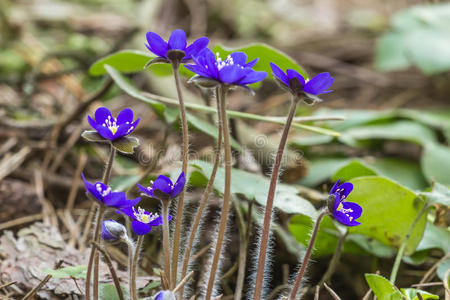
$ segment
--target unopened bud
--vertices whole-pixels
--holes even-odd
[[[161,291],[157,294],[155,296],[153,299],[156,300],[176,300],[175,294],[171,291],[167,290],[163,290],[165,291]]]
[[[112,220],[106,220],[102,222],[102,229],[101,236],[103,240],[109,240],[109,241],[121,239],[126,236],[126,228],[121,224],[116,221]]]

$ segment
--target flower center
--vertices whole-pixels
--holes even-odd
[[[117,124],[117,123],[116,119],[110,116],[108,116],[108,117],[103,124],[103,126],[108,128],[112,133],[114,135],[117,131],[119,127]]]
[[[221,59],[219,54],[217,51],[216,56],[216,63],[218,70],[220,70],[226,66],[235,65],[235,64],[233,58],[229,55],[227,57],[224,61]],[[243,66],[241,66],[238,64],[236,64],[238,66],[243,69]]]
[[[96,186],[95,186],[97,190],[101,195],[103,197],[107,196],[111,192],[111,188],[109,187],[108,186],[105,190],[103,187],[100,183],[97,183]]]
[[[136,210],[133,206],[133,209],[134,215],[139,222],[147,224],[159,217],[158,213],[154,214],[150,213],[139,207],[138,208],[137,212]]]
[[[345,209],[343,206],[342,202],[341,202],[336,210],[341,212],[345,214],[349,219],[351,222],[353,218],[353,216],[350,216],[350,213],[353,213],[353,210],[351,208]]]

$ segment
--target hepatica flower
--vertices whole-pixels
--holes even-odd
[[[193,61],[194,59],[195,64],[184,65],[186,68],[197,74],[202,78],[211,79],[221,84],[244,86],[261,81],[267,76],[267,73],[262,71],[256,71],[252,69],[257,64],[258,58],[247,63],[247,55],[242,52],[234,52],[227,56],[225,60],[222,60],[217,52],[217,58],[210,49],[206,48],[200,52],[198,56],[194,56]]]
[[[88,116],[88,121],[92,128],[96,130],[104,139],[111,140],[115,140],[130,134],[136,127],[140,120],[140,118],[133,122],[133,112],[131,109],[127,108],[121,111],[117,117],[118,118],[114,118],[109,110],[105,107],[99,107],[95,112],[95,120]]]
[[[154,214],[143,209],[139,207],[138,208],[132,207],[128,207],[126,208],[118,210],[128,216],[132,219],[132,228],[134,232],[138,235],[144,235],[150,232],[153,227],[159,226],[163,224],[163,218],[156,213]],[[169,221],[171,220],[171,216],[169,216]]]
[[[277,83],[284,89],[288,90],[293,95],[298,97],[302,96],[306,96],[307,103],[312,103],[315,101],[322,101],[317,95],[328,93],[332,90],[328,90],[334,82],[334,78],[332,78],[328,72],[324,73],[321,73],[310,79],[305,79],[300,73],[295,70],[291,69],[287,69],[286,73],[274,63],[270,63],[271,68],[273,72],[273,75]]]
[[[153,182],[151,187],[145,187],[137,183],[138,188],[146,195],[150,197],[159,199],[160,200],[166,200],[176,198],[182,191],[185,185],[186,181],[186,177],[184,172],[181,172],[176,182],[174,184],[171,179],[163,175],[158,176],[156,180]]]
[[[102,229],[101,236],[103,240],[113,241],[116,240],[120,239],[126,236],[126,229],[123,225],[118,222],[114,220],[106,220],[102,222]]]
[[[184,31],[180,29],[175,29],[172,33],[167,43],[162,37],[156,33],[152,32],[147,32],[146,36],[147,40],[146,48],[159,57],[149,62],[147,65],[158,62],[167,63],[174,59],[173,55],[175,54],[176,58],[180,59],[183,63],[191,59],[195,56],[201,51],[206,48],[209,42],[209,39],[205,37],[202,37],[194,41],[191,45],[187,46],[186,35]]]
[[[95,200],[104,205],[108,207],[113,207],[119,209],[121,209],[134,206],[140,202],[141,198],[139,197],[135,199],[127,199],[125,192],[113,192],[110,187],[106,185],[101,182],[97,182],[93,184],[86,180],[86,179],[83,173],[82,177],[84,181],[87,193],[94,197]]]
[[[333,197],[329,198],[335,201],[331,204],[329,208],[334,218],[341,223],[347,226],[356,226],[362,224],[356,220],[362,215],[362,210],[361,206],[356,203],[350,202],[345,201],[347,197],[353,189],[353,184],[348,182],[339,185],[339,179],[332,188],[329,194]]]

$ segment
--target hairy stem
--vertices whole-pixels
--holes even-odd
[[[260,241],[258,263],[253,300],[259,300],[262,296],[264,272],[266,261],[266,254],[268,246],[269,237],[274,197],[278,180],[283,155],[289,132],[299,99],[297,98],[292,98],[290,110],[285,124],[280,142],[273,167],[267,199],[265,210],[262,234]]]
[[[183,153],[182,160],[182,171],[187,175],[187,169],[189,146],[188,124],[187,122],[186,111],[182,94],[181,89],[181,85],[179,75],[179,63],[172,63],[173,72],[177,91],[179,100],[180,112],[182,124]],[[173,289],[176,283],[177,277],[178,262],[180,237],[183,213],[183,207],[185,190],[184,188],[179,197],[175,228],[173,241],[172,256],[172,274],[167,274],[168,278],[170,275],[170,288]]]
[[[403,255],[412,232],[422,216],[427,210],[429,206],[426,202],[414,220],[407,233],[402,243],[395,259],[395,260],[391,273],[390,277],[390,281],[392,284],[396,284],[395,283],[400,265]]]
[[[328,209],[324,209],[319,215],[312,233],[311,238],[304,257],[303,260],[302,264],[297,276],[297,277],[288,300],[295,300],[302,281],[309,260],[312,253],[313,247],[316,239],[320,224],[322,220],[325,215],[329,214],[329,213]]]
[[[100,251],[103,255],[110,271],[111,276],[113,279],[114,284],[119,298],[119,300],[125,300],[122,289],[121,290],[120,282],[117,276],[117,274],[113,265],[110,257],[106,250],[97,243],[93,241],[92,244],[96,247],[98,251]]]
[[[226,231],[230,203],[231,181],[231,155],[230,136],[227,116],[226,111],[226,101],[225,96],[227,87],[221,84],[217,89],[217,97],[219,97],[219,110],[220,115],[219,119],[222,123],[222,127],[224,140],[225,160],[225,180],[223,202],[216,245],[210,272],[206,293],[206,300],[211,298],[217,270],[220,258],[222,246]]]
[[[134,243],[126,234],[123,240],[126,242],[126,243],[128,247],[128,258],[127,256],[128,262],[127,268],[128,272],[129,286],[129,293],[131,296],[133,287],[132,286],[132,281],[131,279],[132,275],[132,271],[133,255],[135,247]]]
[[[212,190],[215,178],[220,161],[221,148],[222,144],[222,121],[219,113],[218,128],[218,133],[216,150],[214,158],[214,163],[212,171],[208,182],[203,194],[201,198],[200,204],[196,213],[184,255],[184,259],[182,269],[181,278],[184,278],[186,275],[190,260],[191,256],[191,252],[193,245],[197,232],[207,201]],[[182,286],[179,291],[179,296],[181,300],[183,296],[183,292],[184,288]],[[219,100],[219,96],[217,96],[217,108],[218,110],[220,105]]]
[[[320,281],[318,285],[319,286],[320,286],[329,280],[334,273],[337,266],[339,262],[341,255],[344,242],[349,233],[347,229],[344,234],[339,237],[338,243],[335,251],[330,262],[327,270]]]
[[[137,242],[134,253],[133,254],[133,258],[132,262],[130,276],[131,274],[130,281],[130,289],[131,287],[130,293],[132,297],[132,300],[138,300],[137,289],[136,287],[137,273],[139,256],[140,250],[142,246],[144,239],[145,235],[139,235],[137,241]]]
[[[162,209],[163,223],[162,227],[163,233],[163,242],[164,264],[164,275],[166,278],[169,284],[169,289],[171,285],[172,285],[170,276],[171,272],[170,254],[170,250],[169,239],[170,241],[169,232],[169,214],[170,200],[166,201],[161,201],[162,203]]]
[[[94,271],[93,282],[93,296],[94,300],[98,300],[99,261],[99,258],[96,247],[91,247],[86,278],[85,292],[86,296],[86,300],[90,300],[91,298],[90,292],[91,282],[91,278],[92,268]],[[105,210],[105,206],[96,204],[98,205],[97,211],[97,215],[94,221],[94,236],[93,241],[99,244],[100,240],[100,236],[101,226]],[[108,161],[106,165],[102,181],[106,185],[108,186],[111,175],[114,159],[116,152],[115,148],[111,144],[110,149],[110,153]]]

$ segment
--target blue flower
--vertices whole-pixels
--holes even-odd
[[[118,222],[114,220],[106,220],[102,222],[102,229],[101,236],[103,240],[106,240],[111,241],[121,239],[126,236],[126,229],[123,225]]]
[[[273,76],[277,82],[282,88],[286,89],[294,95],[297,96],[304,95],[308,97],[313,98],[317,101],[321,101],[316,97],[317,95],[328,93],[332,91],[327,89],[333,84],[334,80],[328,72],[319,74],[309,80],[304,78],[301,74],[296,71],[292,69],[287,69],[285,74],[276,64],[271,62],[270,65],[273,72]]]
[[[362,213],[362,207],[356,203],[344,201],[353,189],[353,184],[348,182],[339,185],[339,179],[332,188],[329,194],[334,198],[334,202],[331,208],[331,212],[334,218],[339,222],[347,226],[356,226],[362,223],[355,221],[360,217]]]
[[[217,53],[217,59],[210,49],[206,48],[200,52],[198,56],[194,56],[193,61],[194,59],[195,64],[185,65],[186,68],[197,74],[201,77],[212,79],[223,84],[244,86],[261,81],[267,76],[267,73],[262,71],[256,71],[252,69],[259,59],[256,59],[247,63],[247,55],[242,52],[236,52],[232,53],[224,60],[221,59]]]
[[[184,31],[180,29],[175,29],[172,33],[167,43],[162,37],[156,33],[152,32],[147,32],[146,36],[148,44],[146,44],[147,49],[159,57],[164,59],[168,61],[163,60],[158,62],[169,62],[170,60],[168,54],[172,50],[176,50],[183,51],[184,55],[181,62],[185,62],[191,59],[195,56],[201,51],[206,48],[209,42],[209,39],[205,37],[202,37],[194,41],[191,45],[187,46],[186,35]]]
[[[110,110],[105,107],[99,107],[95,112],[95,120],[88,116],[88,121],[92,128],[96,130],[102,137],[108,140],[115,140],[125,136],[131,133],[136,127],[140,120],[140,118],[133,122],[133,112],[131,109],[127,108],[121,111],[117,117],[117,119],[112,116]]]
[[[132,219],[132,228],[134,232],[138,235],[144,235],[150,232],[153,227],[159,226],[163,224],[163,219],[158,213],[153,214],[139,207],[137,209],[134,207],[129,207],[118,210],[119,213],[123,213],[128,216]],[[172,218],[169,214],[169,222]]]
[[[153,300],[175,300],[176,298],[173,292],[169,290],[164,290],[159,292],[154,296]]]
[[[153,182],[151,187],[145,187],[137,183],[138,188],[149,197],[156,198],[162,200],[172,199],[177,197],[182,191],[185,185],[186,181],[186,177],[184,172],[182,171],[174,185],[171,180],[171,179],[163,175],[158,176],[156,180]]]
[[[87,192],[89,194],[95,198],[95,200],[108,207],[113,207],[119,209],[130,207],[134,206],[140,202],[141,198],[139,197],[135,199],[127,199],[125,192],[112,192],[110,187],[101,182],[97,182],[93,184],[87,181],[83,173],[82,175],[83,181],[84,181]]]

